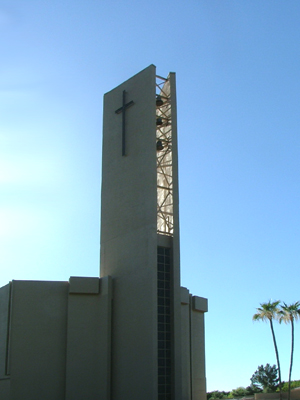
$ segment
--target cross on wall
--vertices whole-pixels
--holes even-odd
[[[126,154],[126,146],[125,127],[125,113],[127,109],[133,105],[134,105],[134,102],[132,101],[126,103],[126,92],[127,91],[123,90],[122,104],[123,105],[114,112],[117,114],[123,113],[122,114],[122,156],[125,156]]]

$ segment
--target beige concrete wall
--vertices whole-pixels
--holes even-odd
[[[204,320],[204,313],[208,311],[207,304],[207,299],[196,296],[192,296],[187,289],[182,287],[181,290],[181,334],[182,366],[182,400],[206,400],[206,386],[205,363],[205,343]]]
[[[114,400],[134,399],[154,400],[157,395],[157,293],[156,259],[157,247],[156,222],[156,144],[155,67],[152,65],[147,68],[104,96],[103,148],[102,167],[101,228],[101,276],[111,275],[114,279],[113,302],[112,359],[112,396]],[[114,113],[122,104],[122,90],[126,90],[126,102],[134,101],[134,105],[126,111],[126,156],[121,155],[122,116]]]
[[[67,311],[68,283],[64,282],[12,281],[11,339],[10,344],[11,386],[10,400],[63,400],[65,392],[65,351],[67,327],[66,325]]]
[[[8,361],[8,349],[9,327],[10,301],[10,290],[11,284],[8,284],[0,289],[0,339],[1,337],[0,344],[0,379],[6,379],[9,373],[8,368],[9,368]]]
[[[1,332],[6,333],[10,325],[9,354],[10,375],[4,374],[7,367],[5,345],[1,346],[1,361],[2,375],[0,379],[0,398],[4,400],[95,400],[110,400],[111,316],[112,292],[112,282],[110,277],[100,278],[80,278],[72,277],[69,282],[13,281],[11,285],[11,297],[10,316],[7,311],[9,303],[9,285],[0,289],[1,308],[0,312]]]
[[[110,362],[111,314],[112,292],[112,281],[110,277],[98,278],[85,278],[71,277],[68,304],[67,329],[67,346],[66,375],[66,400],[82,399],[87,400],[93,400],[97,399],[106,400],[110,400]]]
[[[10,390],[10,386],[9,363],[8,364],[9,357],[9,333],[10,301],[10,292],[11,284],[8,284],[0,289],[0,347],[0,400],[9,400]]]
[[[190,297],[188,289],[182,287],[181,290],[181,340],[182,362],[182,400],[191,400],[191,373],[190,368],[191,364],[190,343]]]
[[[5,378],[1,379],[0,380],[0,399],[3,400],[10,400],[10,380],[9,378],[3,379]]]
[[[204,317],[204,313],[208,311],[207,304],[207,299],[196,296],[191,296],[191,319],[190,323],[191,335],[191,364],[192,386],[192,400],[206,400],[206,385],[205,362],[205,340]]]
[[[139,263],[139,243],[144,246],[140,253],[143,257],[143,264],[148,261],[147,246],[144,242],[148,239],[151,245],[156,242],[156,169],[155,106],[155,67],[152,65],[104,96],[103,137],[101,215],[101,276],[121,276],[133,273]],[[126,101],[133,100],[135,104],[126,111],[126,156],[121,156],[122,116],[114,111],[121,106],[123,90],[127,90]],[[139,235],[144,231],[147,239]]]

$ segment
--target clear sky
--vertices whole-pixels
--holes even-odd
[[[207,390],[226,390],[250,384],[250,378],[259,364],[276,363],[270,329],[266,323],[252,323],[252,316],[261,302],[278,299],[289,303],[299,300],[300,224],[299,202],[300,158],[300,111],[300,0],[188,0],[184,1],[106,0],[0,0],[0,286],[13,279],[46,280],[68,280],[70,276],[97,276],[99,272],[99,252],[102,106],[103,94],[150,64],[156,64],[158,75],[165,76],[171,71],[177,72],[179,148],[181,249],[181,281],[192,293],[209,298],[209,311],[206,315]],[[290,342],[290,327],[276,325],[283,379],[288,380]],[[296,326],[296,340],[293,379],[300,379],[300,326]]]

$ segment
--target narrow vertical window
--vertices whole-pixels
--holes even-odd
[[[158,400],[171,400],[171,340],[171,253],[170,248],[158,247],[157,258],[157,283],[158,297],[157,301],[158,328],[157,332],[158,338]]]

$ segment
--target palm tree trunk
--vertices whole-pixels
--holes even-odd
[[[281,372],[280,368],[279,357],[277,345],[275,337],[275,335],[272,321],[270,318],[270,324],[273,340],[276,356],[278,369],[279,381],[280,399],[281,400],[282,400],[281,381]]]
[[[291,326],[292,330],[291,341],[291,357],[290,361],[289,378],[289,389],[288,400],[290,400],[291,390],[291,380],[292,368],[293,362],[294,344],[294,321],[292,317],[291,320]]]

